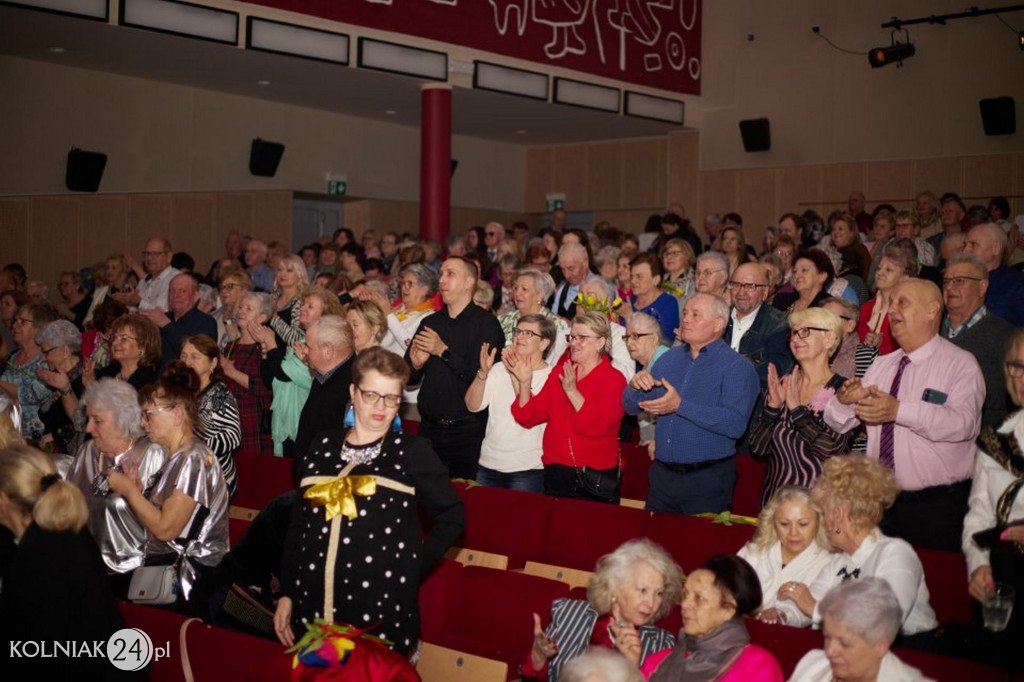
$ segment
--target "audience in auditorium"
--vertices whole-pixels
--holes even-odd
[[[562,667],[583,654],[590,645],[618,651],[635,666],[642,666],[653,653],[672,648],[676,642],[673,634],[652,624],[665,616],[678,601],[682,585],[681,571],[670,555],[660,546],[645,538],[628,541],[598,560],[584,600],[562,598],[552,602],[550,623],[546,630],[542,628],[540,614],[534,614],[534,641],[530,651],[524,658],[519,671],[525,677],[559,682]]]
[[[636,373],[622,396],[622,404],[628,414],[638,414],[643,411],[658,417],[655,433],[655,460],[652,466],[646,508],[655,511],[689,514],[721,511],[729,508],[736,477],[735,446],[745,430],[759,390],[757,374],[752,365],[725,344],[721,339],[729,316],[728,304],[710,294],[697,293],[687,301],[680,327],[682,344],[663,354],[650,370]]]
[[[792,279],[793,293],[778,293],[773,302],[774,307],[787,313],[804,310],[811,307],[819,306],[822,301],[830,295],[829,288],[835,279],[835,269],[828,255],[823,251],[813,248],[799,252],[794,260]]]
[[[762,393],[767,386],[768,364],[773,364],[782,375],[789,374],[793,360],[788,345],[787,335],[788,329],[785,314],[770,305],[764,305],[768,295],[768,280],[766,268],[761,264],[746,263],[739,266],[733,273],[729,281],[732,303],[730,319],[723,335],[724,340],[732,349],[751,362],[757,371]]]
[[[254,291],[269,293],[273,291],[276,272],[266,264],[268,250],[266,244],[258,240],[250,240],[246,245],[244,251],[244,258],[245,268],[251,279]]]
[[[162,237],[154,237],[147,241],[143,251],[143,263],[141,267],[130,254],[124,254],[123,259],[125,263],[134,273],[138,279],[138,284],[133,292],[111,294],[114,299],[133,309],[142,310],[160,309],[166,311],[168,307],[168,291],[171,279],[180,272],[171,266],[173,250],[170,241]]]
[[[679,324],[679,305],[676,298],[662,289],[661,285],[663,272],[661,261],[654,253],[642,253],[633,257],[630,263],[630,288],[632,292],[630,299],[623,304],[621,316],[627,320],[634,311],[644,313],[659,321],[664,338],[670,338]]]
[[[0,377],[0,390],[4,390],[12,399],[16,399],[21,411],[21,432],[25,438],[39,438],[43,433],[45,428],[39,414],[40,408],[50,395],[51,390],[38,375],[38,369],[43,368],[46,360],[37,341],[38,332],[55,318],[48,308],[32,303],[27,303],[18,308],[13,319],[13,338],[16,348],[12,350]]]
[[[150,321],[140,315],[125,315],[112,322],[108,336],[110,340],[110,363],[104,367],[92,370],[86,365],[83,375],[86,386],[94,380],[110,377],[130,383],[137,391],[158,379],[157,368],[161,362],[162,354],[159,329]]]
[[[53,391],[39,407],[39,416],[44,428],[40,446],[58,453],[70,455],[77,451],[83,435],[82,430],[73,423],[78,402],[84,390],[82,378],[81,345],[82,337],[76,326],[67,320],[57,320],[44,326],[36,336],[45,364],[37,369],[37,374]]]
[[[576,316],[576,297],[580,290],[580,286],[585,282],[590,275],[589,268],[590,266],[586,248],[580,244],[565,242],[558,250],[557,261],[561,275],[564,279],[555,291],[548,306],[553,313],[570,320]]]
[[[963,249],[964,253],[975,255],[984,263],[989,272],[989,287],[985,299],[986,307],[994,314],[1016,327],[1024,326],[1024,274],[1007,266],[1005,262],[1008,246],[1007,235],[1000,227],[992,223],[985,223],[972,228],[968,234]]]
[[[212,337],[217,333],[216,321],[198,308],[199,299],[198,282],[192,274],[183,273],[171,278],[168,290],[168,306],[166,310],[154,309],[140,311],[141,314],[155,324],[160,330],[163,360],[160,367],[163,368],[180,354],[183,339],[189,336],[200,335]]]
[[[242,442],[240,449],[246,452],[257,452],[269,454],[273,452],[270,417],[271,397],[269,388],[262,379],[262,365],[264,352],[253,332],[259,330],[269,319],[273,311],[273,303],[269,294],[258,292],[246,293],[239,305],[236,317],[241,336],[223,348],[220,362],[230,390],[236,399],[239,411]]]

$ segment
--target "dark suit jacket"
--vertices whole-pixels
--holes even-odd
[[[314,378],[308,397],[300,415],[292,457],[293,480],[297,488],[301,475],[298,468],[301,460],[307,453],[315,437],[323,431],[342,428],[347,404],[351,401],[349,388],[352,382],[352,367],[354,354],[338,367],[325,383],[321,383]]]
[[[196,335],[206,335],[216,342],[217,338],[217,325],[213,317],[201,311],[196,305],[179,318],[175,319],[173,312],[168,314],[172,321],[160,330],[163,353],[160,369],[161,373],[171,361],[178,359],[183,341],[186,337]]]
[[[789,348],[788,334],[789,326],[786,314],[767,303],[763,303],[757,313],[753,324],[740,341],[739,354],[749,360],[754,366],[757,372],[763,394],[767,384],[768,363],[774,363],[780,378],[791,371],[794,359]],[[723,337],[726,343],[731,345],[733,326],[731,317]]]

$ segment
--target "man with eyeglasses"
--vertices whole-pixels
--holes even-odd
[[[729,318],[729,306],[722,299],[706,293],[695,293],[685,304],[679,333],[683,343],[662,354],[649,371],[640,371],[632,378],[621,399],[626,413],[636,415],[643,411],[659,417],[655,429],[655,459],[649,475],[650,484],[645,509],[679,514],[718,513],[730,507],[736,478],[736,443],[746,430],[759,389],[757,374],[752,365],[721,340]]]
[[[880,526],[885,535],[901,538],[916,546],[958,552],[967,507],[985,392],[984,378],[975,357],[939,335],[943,305],[942,293],[934,283],[912,277],[891,289],[889,316],[892,334],[900,348],[875,358],[862,379],[848,379],[825,406],[824,420],[834,430],[845,434],[863,423],[867,431],[867,454],[892,470],[902,490]]]
[[[307,328],[305,342],[298,347],[306,352],[306,361],[313,373],[313,379],[308,396],[300,414],[294,445],[286,454],[291,456],[293,481],[297,488],[302,474],[297,468],[299,461],[308,451],[315,437],[322,431],[337,428],[343,422],[347,405],[350,399],[350,386],[352,382],[353,339],[351,329],[347,321],[336,315],[325,315]]]
[[[762,393],[767,385],[767,368],[769,363],[774,363],[780,377],[790,373],[794,360],[789,347],[787,332],[789,327],[785,313],[769,305],[764,305],[768,292],[768,279],[765,267],[758,263],[744,263],[736,268],[728,284],[731,293],[732,305],[730,320],[724,334],[724,340],[732,349],[751,362],[758,374]]]
[[[986,394],[982,417],[982,426],[1000,427],[1008,413],[1007,391],[1003,371],[1003,363],[1010,339],[1014,331],[1013,326],[997,316],[989,312],[984,302],[989,285],[989,273],[983,262],[972,254],[959,254],[949,261],[943,279],[943,295],[946,311],[941,330],[942,336],[973,355],[980,365],[985,380]]]
[[[505,228],[501,223],[495,222],[490,222],[485,227],[485,235],[484,240],[489,261],[494,264],[497,259],[497,250],[498,244],[505,238]]]
[[[472,303],[480,272],[474,262],[463,257],[450,257],[442,263],[438,290],[445,305],[441,310],[423,318],[405,356],[412,369],[409,385],[421,384],[418,405],[421,416],[420,435],[428,439],[454,478],[475,479],[487,422],[487,410],[471,413],[466,406],[464,397],[480,368],[480,349],[485,342],[500,353],[505,344],[505,336],[497,319],[490,312]]]
[[[141,265],[129,254],[124,255],[125,264],[135,272],[139,279],[139,283],[135,291],[110,294],[114,299],[131,308],[135,308],[140,311],[145,310],[158,309],[166,311],[168,307],[168,292],[171,279],[180,272],[171,266],[172,250],[171,243],[166,238],[155,237],[148,240],[143,251],[143,264]]]
[[[1024,327],[1024,274],[1007,266],[1003,260],[1008,246],[1008,236],[999,226],[991,223],[974,226],[968,233],[964,246],[964,252],[976,255],[985,265],[989,274],[989,286],[985,300],[988,311],[1017,327]]]

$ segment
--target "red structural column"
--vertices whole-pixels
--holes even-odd
[[[451,101],[451,88],[448,84],[430,83],[422,87],[421,138],[420,215],[420,236],[425,239],[430,238],[442,243],[448,233],[450,225]]]

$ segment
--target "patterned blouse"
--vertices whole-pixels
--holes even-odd
[[[233,455],[241,443],[240,416],[236,399],[223,380],[214,380],[199,394],[200,427],[197,432],[219,461],[230,496],[233,497],[237,490],[237,479]]]
[[[39,438],[45,432],[45,427],[39,416],[39,411],[41,406],[54,391],[38,378],[37,370],[43,366],[44,359],[41,352],[24,364],[18,366],[13,360],[9,361],[6,368],[0,376],[0,381],[11,383],[17,387],[17,397],[22,410],[21,423],[21,433],[26,438]]]

